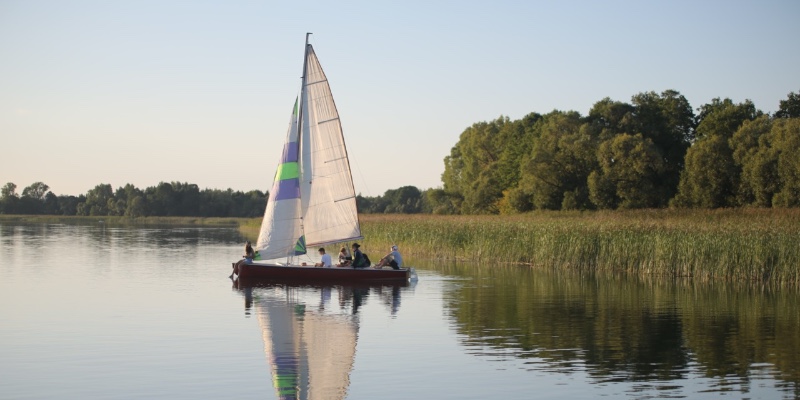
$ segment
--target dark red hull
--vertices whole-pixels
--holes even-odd
[[[348,268],[325,268],[309,266],[287,266],[257,263],[247,264],[243,262],[234,263],[234,272],[241,280],[268,280],[272,279],[283,280],[327,282],[337,283],[348,282],[355,282],[408,281],[410,274],[408,269],[395,270],[390,268],[377,269],[367,268],[360,269]]]

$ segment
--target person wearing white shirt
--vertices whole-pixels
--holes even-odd
[[[380,262],[375,268],[381,268],[384,266],[389,266],[394,269],[398,269],[402,267],[402,258],[400,254],[396,245],[392,245],[390,252],[386,256],[382,258]]]
[[[321,256],[321,260],[320,262],[315,264],[316,267],[332,267],[332,260],[330,255],[326,253],[324,248],[319,248],[319,252]]]

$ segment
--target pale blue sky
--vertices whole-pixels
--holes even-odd
[[[463,1],[342,2],[234,1],[76,1],[0,0],[0,185],[10,181],[22,188],[37,180],[47,183],[56,194],[80,194],[103,182],[116,187],[131,183],[142,188],[164,181],[194,182],[202,188],[269,190],[301,75],[304,32],[313,32],[311,40],[330,81],[345,132],[357,192],[373,196],[404,185],[439,187],[444,159],[464,128],[505,114],[515,120],[533,111],[575,110],[585,115],[593,103],[605,97],[627,102],[637,92],[677,89],[696,108],[718,96],[739,102],[749,98],[763,111],[774,112],[790,91],[800,91],[800,1],[561,1],[557,2]]]

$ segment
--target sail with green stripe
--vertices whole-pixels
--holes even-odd
[[[262,259],[268,260],[297,255],[295,248],[297,241],[302,235],[302,224],[298,159],[299,155],[298,130],[298,100],[296,100],[283,149],[269,196],[258,240],[255,249],[259,251]]]

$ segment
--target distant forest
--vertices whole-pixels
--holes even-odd
[[[383,196],[356,198],[361,213],[511,214],[540,209],[552,210],[687,207],[710,208],[753,206],[760,207],[800,207],[800,93],[791,92],[772,116],[761,111],[749,100],[739,103],[718,97],[694,110],[682,94],[671,89],[660,93],[650,92],[635,94],[628,103],[605,98],[595,103],[586,117],[574,111],[555,111],[545,114],[531,113],[516,121],[503,116],[493,121],[475,123],[464,131],[444,162],[441,187],[422,191],[410,185],[386,191]],[[141,189],[129,184],[114,190],[110,184],[100,184],[82,196],[54,195],[44,182],[35,182],[18,193],[16,184],[10,182],[1,187],[0,214],[22,214],[152,216],[261,217],[269,194],[256,190],[247,192],[198,188],[196,184],[174,182]]]
[[[36,182],[23,189],[21,196],[16,193],[17,186],[11,182],[4,184],[0,198],[0,213],[11,214],[37,214],[99,216],[127,216],[132,217],[155,216],[241,217],[254,217],[263,215],[267,197],[265,193],[257,190],[246,192],[229,190],[206,189],[200,190],[196,184],[174,182],[170,183],[162,182],[157,185],[142,190],[131,184],[127,184],[114,190],[110,184],[99,184],[84,195],[55,195],[44,182]]]

